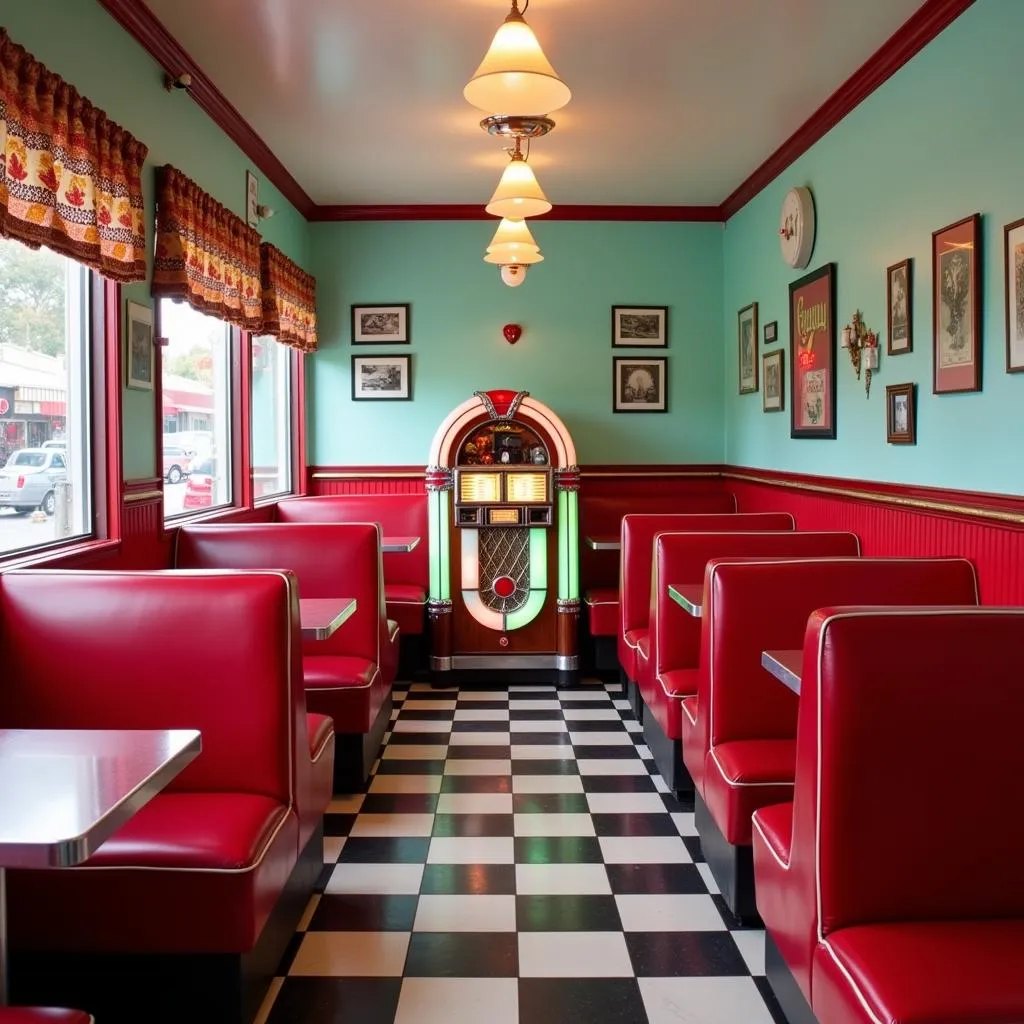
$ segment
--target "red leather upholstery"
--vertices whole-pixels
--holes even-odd
[[[12,946],[25,949],[108,952],[247,952],[254,946],[296,863],[299,847],[296,805],[296,750],[308,751],[299,650],[297,587],[293,576],[279,571],[232,573],[30,571],[0,575],[0,726],[14,728],[193,728],[202,732],[202,753],[83,865],[62,871],[12,871],[8,879],[9,921]],[[53,928],[53,914],[40,913],[40,907],[60,907],[60,928]],[[186,637],[188,657],[170,657],[167,652],[180,648]]]
[[[1019,870],[1019,851],[1024,840],[1024,817],[1015,811],[1024,801],[1024,746],[1020,741],[1020,681],[1024,674],[1024,609],[847,607],[814,611],[805,632],[791,837],[786,859],[777,863],[782,811],[773,807],[754,813],[754,857],[758,907],[767,928],[819,1020],[844,1024],[849,1021],[963,1022],[998,1024],[1024,1019],[1024,881]],[[933,829],[954,806],[971,834],[969,842],[946,844],[937,856]],[[949,742],[962,736],[970,755],[962,770],[950,771]]]
[[[308,798],[307,803],[309,807],[326,809],[333,796],[333,774],[336,744],[333,720],[327,715],[309,712],[306,717],[309,746],[310,771],[308,781]],[[300,830],[304,835],[306,825],[304,813],[300,813]],[[300,812],[305,810],[300,803]]]
[[[592,636],[617,636],[620,623],[619,619],[620,611],[617,587],[596,587],[586,591],[585,600],[588,609],[589,623],[589,631]]]
[[[808,616],[819,606],[874,601],[905,605],[940,603],[973,605],[978,603],[977,579],[972,564],[966,559],[810,559],[709,562],[706,572],[704,632],[708,653],[697,704],[704,698],[709,712],[702,795],[713,819],[729,844],[750,845],[750,816],[757,807],[790,800],[795,754],[798,697],[761,667],[762,650],[800,648]],[[702,752],[696,749],[683,755],[698,760]]]
[[[793,531],[794,519],[787,513],[756,513],[752,514],[676,514],[629,514],[623,517],[620,532],[620,629],[618,639],[618,649],[620,664],[629,679],[640,683],[641,668],[636,649],[642,636],[648,631],[651,614],[653,544],[656,535],[661,532],[734,531]],[[671,582],[688,582],[682,578]],[[654,679],[651,674],[647,685]]]
[[[429,587],[429,558],[427,501],[424,493],[397,495],[361,494],[291,498],[277,502],[276,513],[279,522],[298,523],[344,523],[377,522],[381,525],[383,536],[419,536],[421,541],[411,552],[387,553],[383,554],[383,578],[388,617],[396,622],[403,635],[416,635],[425,632],[425,612]]]
[[[48,1008],[0,1007],[0,1024],[94,1024],[93,1019],[89,1014],[76,1010]]]

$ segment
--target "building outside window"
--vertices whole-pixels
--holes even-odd
[[[162,474],[164,478],[164,519],[226,505],[232,502],[230,371],[229,346],[232,338],[229,326],[221,320],[201,314],[187,304],[160,299],[160,334],[168,340],[162,356]]]
[[[92,492],[90,446],[90,321],[89,310],[90,270],[45,248],[33,251],[18,241],[0,238],[0,558],[28,548],[92,535]]]
[[[271,337],[253,337],[252,344],[251,459],[254,500],[289,492],[292,488],[292,468],[291,349]]]

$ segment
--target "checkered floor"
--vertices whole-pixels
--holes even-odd
[[[602,1024],[606,1023],[785,1024],[763,976],[763,931],[736,928],[701,857],[691,809],[667,792],[619,686],[594,684],[567,691],[538,686],[491,690],[434,690],[424,683],[396,689],[394,722],[367,792],[334,800],[327,815],[323,892],[312,899],[256,1024],[519,1024]]]

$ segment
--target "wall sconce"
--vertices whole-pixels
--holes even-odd
[[[193,83],[192,77],[188,72],[175,76],[169,74],[165,74],[164,79],[164,87],[166,91],[170,92],[174,89],[185,90],[189,90]]]
[[[853,315],[852,322],[844,327],[841,334],[841,346],[848,351],[859,381],[861,374],[861,369],[865,369],[866,383],[866,396],[870,395],[870,388],[873,371],[877,370],[879,364],[878,335],[873,331],[868,330],[858,309]]]

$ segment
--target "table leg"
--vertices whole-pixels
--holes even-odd
[[[5,869],[0,866],[0,1006],[8,1005],[8,972],[7,953]]]

